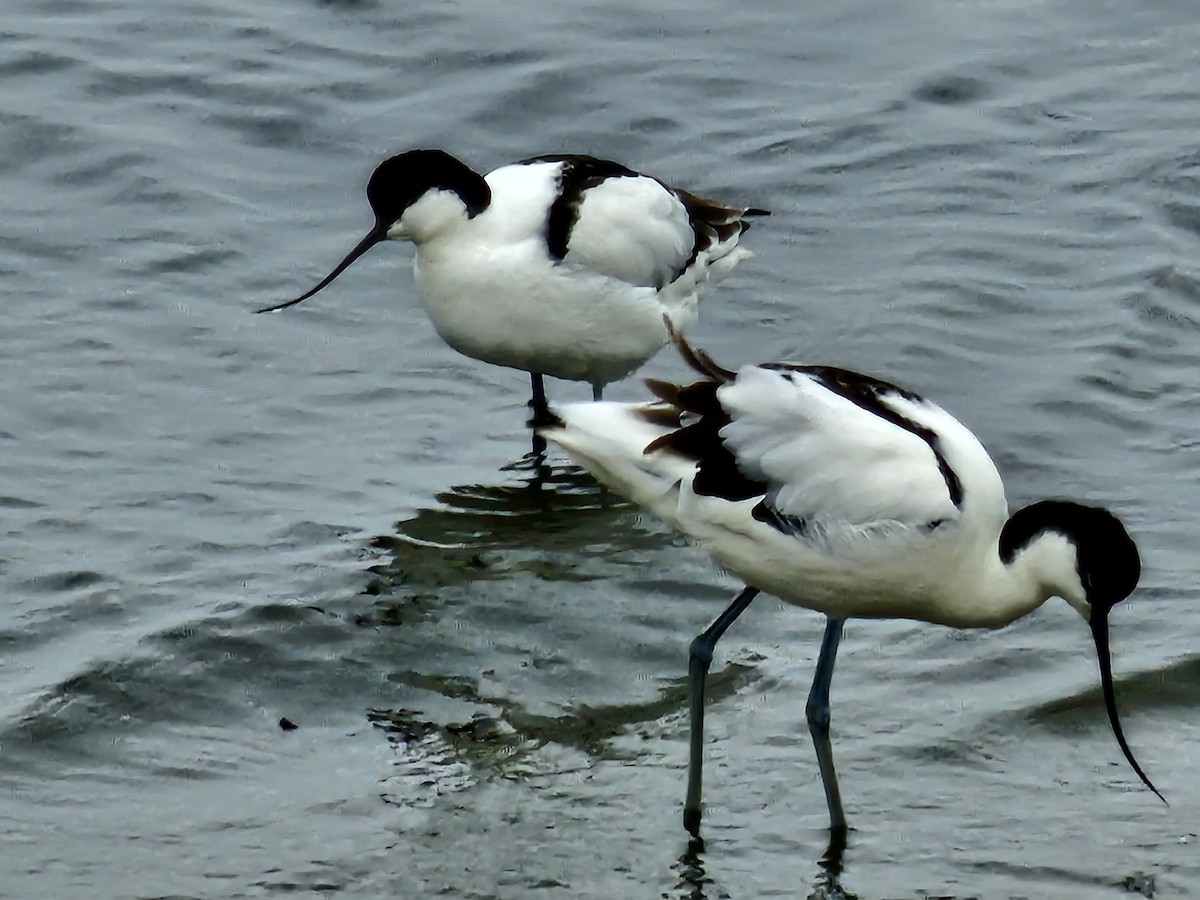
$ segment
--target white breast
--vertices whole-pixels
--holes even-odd
[[[621,277],[653,269],[652,255],[640,250],[629,260],[621,260],[620,251],[636,246],[629,238],[611,239],[603,246],[572,241],[570,251],[562,262],[550,259],[546,241],[548,211],[558,195],[558,163],[505,166],[486,176],[494,197],[488,209],[438,238],[419,245],[414,269],[421,302],[440,336],[457,351],[487,362],[563,378],[604,384],[628,375],[660,349],[668,337],[661,317],[667,312],[681,329],[689,327],[695,320],[695,310],[663,306],[654,287],[628,282]],[[602,233],[599,223],[614,212],[617,192],[604,192],[581,220],[592,233]],[[575,247],[587,245],[589,251],[577,253]],[[614,179],[618,181],[644,181],[648,179]]]

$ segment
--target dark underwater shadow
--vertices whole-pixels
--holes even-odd
[[[393,533],[375,536],[369,543],[377,558],[368,568],[373,577],[363,592],[383,596],[417,592],[425,594],[449,587],[534,575],[541,581],[575,582],[612,576],[632,564],[632,560],[665,550],[681,540],[654,520],[644,523],[637,510],[617,495],[599,486],[585,471],[572,465],[544,463],[531,468],[522,463],[503,471],[507,477],[497,483],[456,485],[434,495],[434,504],[395,524]]]
[[[498,483],[457,485],[434,495],[437,505],[418,511],[413,517],[395,523],[396,534],[378,537],[376,546],[391,549],[396,541],[478,548],[515,548],[532,539],[538,546],[579,543],[579,537],[605,537],[603,530],[633,508],[619,496],[601,487],[589,474],[577,466],[526,459],[503,470],[504,479]],[[638,540],[649,537],[648,532],[638,536]]]
[[[631,585],[647,579],[645,572],[671,556],[682,539],[594,481],[582,468],[560,463],[529,464],[528,459],[503,471],[506,478],[495,484],[456,485],[435,495],[436,504],[396,523],[394,533],[376,536],[370,543],[376,554],[364,593],[375,598],[370,609],[355,614],[355,624],[386,631],[397,628],[397,639],[414,626],[450,642],[459,636],[444,626],[453,618],[493,631],[498,640],[524,641],[531,632],[556,649],[549,666],[574,669],[579,642],[592,656],[605,657],[596,644],[621,635],[621,613],[617,607],[573,606],[570,599],[586,583]],[[386,677],[390,683],[419,691],[429,691],[478,711],[467,721],[440,723],[416,709],[373,708],[368,719],[394,739],[436,740],[461,761],[484,768],[501,759],[508,768],[547,744],[570,747],[594,757],[612,756],[608,741],[639,726],[656,722],[686,709],[686,648],[689,635],[680,635],[678,667],[662,666],[663,683],[652,698],[630,703],[576,703],[557,716],[530,712],[528,692],[507,694],[487,688],[478,673],[513,662],[473,643],[440,655],[396,651]],[[710,679],[713,698],[728,697],[756,676],[752,661],[729,662]],[[666,601],[681,607],[692,603],[692,586],[684,585]],[[695,593],[720,598],[724,590],[698,584]],[[612,694],[629,675],[616,664]],[[562,634],[581,629],[574,644]],[[541,698],[543,705],[555,686],[550,684]]]

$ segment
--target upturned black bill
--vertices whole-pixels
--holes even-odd
[[[313,296],[327,286],[355,261],[375,245],[386,238],[386,230],[377,226],[363,238],[355,248],[334,268],[332,272],[313,288],[295,299],[289,300],[282,303],[256,310],[256,314],[281,310],[299,303]]]

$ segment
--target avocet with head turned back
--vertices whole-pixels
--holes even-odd
[[[375,216],[374,227],[328,276],[304,295],[258,312],[290,307],[316,294],[374,245],[390,238],[416,244],[415,281],[420,300],[439,335],[455,350],[485,362],[528,371],[532,374],[535,412],[545,413],[543,376],[589,382],[598,400],[605,384],[627,376],[654,355],[667,341],[664,314],[683,330],[696,320],[699,294],[750,254],[738,245],[748,216],[766,214],[760,209],[728,207],[667,185],[614,162],[583,155],[541,155],[482,175],[442,150],[419,148],[381,162],[368,181],[367,196]]]
[[[1125,743],[1115,704],[1107,626],[1110,610],[1133,591],[1141,574],[1138,549],[1118,519],[1104,509],[1063,500],[1044,500],[1008,514],[1002,482],[989,455],[971,432],[941,408],[898,386],[839,368],[774,363],[727,371],[677,337],[684,359],[705,378],[688,386],[647,381],[659,402],[636,404],[598,403],[568,405],[554,411],[557,422],[540,429],[601,481],[691,535],[748,586],[691,646],[689,667],[691,738],[685,825],[695,833],[700,821],[704,683],[716,642],[761,590],[828,616],[807,710],[834,834],[847,829],[829,742],[829,688],[844,621],[848,618],[907,618],[962,628],[999,628],[1031,612],[1052,596],[1063,597],[1091,626],[1109,721],[1121,749],[1137,775],[1158,794]]]

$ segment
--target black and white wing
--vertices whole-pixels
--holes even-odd
[[[720,432],[740,471],[766,484],[763,508],[755,517],[778,517],[781,525],[831,521],[859,527],[885,522],[922,526],[959,517],[965,489],[944,448],[944,427],[959,424],[941,409],[898,387],[846,370],[822,367],[750,366],[715,392],[730,421]]]
[[[549,165],[557,168],[558,193],[549,210],[546,227],[546,245],[551,258],[582,266],[632,285],[661,289],[687,276],[698,283],[710,277],[723,275],[748,254],[737,250],[739,237],[750,226],[743,217],[766,214],[764,210],[731,208],[681,190],[672,189],[656,179],[638,173],[618,163],[583,155],[550,155],[525,160],[522,165]]]
[[[687,359],[711,377],[686,388],[650,381],[653,392],[680,410],[682,427],[658,439],[651,449],[670,449],[697,462],[694,493],[736,501],[760,497],[752,515],[782,531],[803,532],[810,526],[863,528],[890,522],[919,528],[957,519],[971,494],[1003,511],[1003,488],[988,453],[965,427],[941,408],[904,389],[855,372],[830,367],[771,364],[745,367],[736,373],[721,369],[677,338]]]

